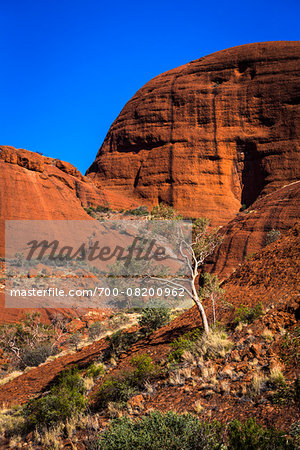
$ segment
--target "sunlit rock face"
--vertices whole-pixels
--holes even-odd
[[[87,171],[88,176],[115,194],[111,203],[118,202],[118,195],[124,195],[141,204],[154,205],[160,202],[169,203],[186,216],[206,216],[211,218],[215,224],[224,224],[234,217],[242,205],[250,206],[258,197],[269,193],[288,183],[295,181],[299,176],[299,68],[300,43],[280,41],[245,45],[218,52],[194,61],[158,76],[142,87],[126,105],[112,125],[98,153],[95,161]]]

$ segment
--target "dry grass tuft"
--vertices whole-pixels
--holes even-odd
[[[251,389],[253,393],[257,395],[260,394],[265,379],[263,375],[259,373],[255,373],[257,374],[254,374],[251,385]]]
[[[263,332],[262,335],[262,336],[265,340],[272,341],[274,336],[273,335],[272,331],[266,328]]]
[[[204,410],[204,407],[202,405],[200,400],[196,400],[198,401],[195,401],[194,405],[194,409],[197,414],[201,414]]]
[[[281,370],[281,367],[278,365],[274,365],[271,369],[270,371],[269,380],[272,383],[278,385],[285,385],[286,383],[285,378]]]
[[[197,349],[197,353],[207,358],[224,357],[228,351],[232,348],[234,344],[228,339],[227,334],[223,331],[217,330],[213,330],[206,334],[203,334],[198,343]]]

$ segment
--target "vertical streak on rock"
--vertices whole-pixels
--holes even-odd
[[[173,181],[174,183],[173,176],[173,169],[174,147],[174,86],[179,74],[175,74],[171,85],[170,94],[170,101],[171,105],[170,110],[170,137],[169,158],[169,175],[168,180],[170,185],[168,198],[171,205],[173,205]]]
[[[219,180],[219,184],[221,185],[222,183],[221,178],[220,161],[220,157],[218,151],[217,132],[217,126],[216,107],[216,103],[217,89],[218,88],[214,87],[212,92],[213,92],[213,106],[212,110],[213,118],[213,135],[214,145],[215,155]]]

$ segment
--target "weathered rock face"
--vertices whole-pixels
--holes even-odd
[[[91,219],[82,207],[86,206],[102,204],[106,201],[102,192],[98,189],[71,164],[50,158],[28,151],[5,146],[0,146],[0,153],[0,256],[4,256],[4,242],[5,220],[33,220],[37,219],[46,220],[66,219],[83,220]],[[4,309],[4,293],[3,286],[0,286],[0,322],[15,321],[23,315],[23,310]],[[47,312],[43,311],[43,317],[47,317]]]
[[[229,275],[248,257],[259,251],[267,245],[268,241],[268,233],[273,229],[280,232],[280,236],[284,237],[290,228],[300,221],[300,181],[286,185],[255,201],[250,208],[240,213],[221,230],[224,235],[224,241],[206,265],[205,270],[217,273],[220,279],[224,279]]]
[[[280,41],[245,45],[218,52],[157,76],[138,91],[126,105],[112,125],[94,162],[87,172],[88,176],[117,194],[121,193],[140,203],[154,205],[161,201],[170,204],[187,216],[208,216],[217,224],[223,224],[233,218],[243,203],[248,207],[261,195],[267,194],[298,178],[300,169],[298,148],[299,124],[299,95],[300,43]]]
[[[98,189],[88,178],[84,176],[73,166],[69,163],[43,156],[26,150],[5,146],[0,146],[0,223],[2,227],[5,220],[16,220],[29,219],[54,220],[59,219],[78,220],[91,219],[82,207],[110,204],[110,196],[114,197],[114,193],[110,193],[105,189]],[[119,196],[119,201],[126,206],[133,204],[124,197]],[[3,240],[0,245],[0,252],[3,244]]]

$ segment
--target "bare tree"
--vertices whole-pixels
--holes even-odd
[[[200,313],[204,327],[205,333],[209,333],[209,326],[206,313],[199,295],[196,284],[198,280],[200,269],[207,257],[212,254],[215,249],[221,243],[222,238],[218,232],[218,229],[211,229],[209,220],[204,218],[196,220],[193,224],[193,238],[191,243],[187,242],[181,229],[180,228],[178,237],[179,241],[179,249],[181,256],[186,262],[190,275],[190,277],[183,280],[182,278],[165,278],[151,277],[149,279],[158,280],[163,284],[170,287],[183,289],[186,294],[191,298],[196,305]]]

